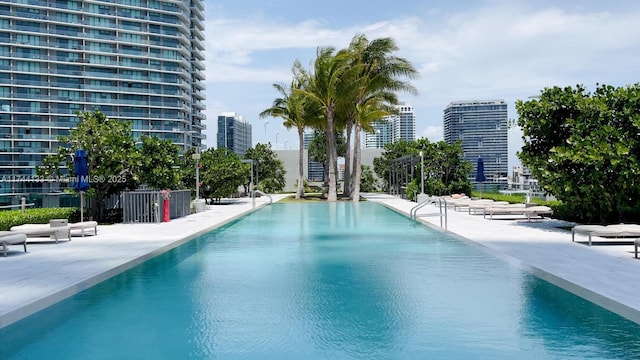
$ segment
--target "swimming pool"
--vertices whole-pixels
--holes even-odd
[[[427,358],[464,359],[640,359],[640,327],[484,252],[480,248],[418,224],[380,205],[371,203],[321,203],[313,204],[274,204],[162,255],[0,331],[0,359],[151,359],[422,359]]]

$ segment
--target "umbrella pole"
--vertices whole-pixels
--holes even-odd
[[[81,215],[80,220],[81,222],[85,221],[83,219],[83,213],[84,201],[83,197],[84,191],[80,191],[80,215]]]

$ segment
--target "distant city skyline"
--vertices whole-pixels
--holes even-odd
[[[386,116],[380,121],[373,123],[374,132],[368,133],[364,133],[364,144],[365,148],[375,148],[379,149],[383,148],[385,144],[396,142],[400,140],[412,141],[416,140],[416,120],[412,105],[401,101],[396,107],[398,114],[390,115]]]
[[[416,118],[416,137],[427,137],[431,141],[443,140],[442,118],[444,109],[451,101],[481,99],[506,99],[510,119],[516,119],[515,101],[537,95],[544,87],[583,84],[590,90],[598,83],[622,86],[637,82],[640,71],[640,33],[636,30],[640,19],[640,2],[614,0],[605,2],[593,0],[569,1],[480,0],[476,1],[409,0],[396,7],[380,0],[364,2],[325,1],[311,13],[290,0],[252,2],[245,0],[208,1],[205,5],[207,109],[207,145],[214,146],[216,115],[225,111],[240,111],[255,127],[254,142],[270,142],[275,145],[275,133],[281,149],[288,140],[287,148],[299,146],[295,130],[285,130],[280,119],[268,118],[265,135],[264,120],[257,115],[270,106],[277,95],[271,84],[291,81],[291,64],[297,59],[306,66],[312,65],[318,45],[345,48],[356,33],[364,33],[368,38],[393,37],[400,48],[398,54],[409,59],[420,72],[420,77],[412,82],[420,92],[419,96],[399,95],[414,106]],[[521,144],[521,132],[512,128],[509,132],[510,163]]]
[[[507,127],[508,119],[508,109],[507,104],[503,99],[491,100],[455,101],[445,108],[443,117],[444,139],[449,145],[461,140],[465,160],[470,162],[473,166],[473,170],[468,177],[475,180],[477,172],[478,159],[483,158],[484,173],[488,182],[501,178],[505,179],[512,174],[508,166],[508,131]]]

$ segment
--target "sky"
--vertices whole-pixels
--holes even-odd
[[[297,59],[308,68],[314,63],[317,47],[346,48],[355,34],[364,34],[369,39],[392,37],[400,48],[395,54],[408,59],[421,74],[411,83],[418,89],[419,95],[399,94],[400,100],[413,105],[416,118],[416,137],[436,141],[443,140],[443,111],[452,101],[503,99],[509,104],[508,118],[517,122],[515,102],[538,95],[546,87],[583,85],[592,92],[598,84],[621,86],[638,83],[640,75],[640,2],[625,0],[555,0],[474,0],[402,0],[395,2],[376,0],[328,0],[312,3],[287,0],[230,0],[216,1],[206,0],[205,4],[206,64],[206,146],[216,148],[217,116],[223,112],[236,112],[253,124],[253,144],[270,142],[274,149],[298,149],[296,129],[287,130],[277,118],[260,119],[258,114],[269,107],[278,94],[273,87],[274,83],[289,83],[292,78],[291,66]],[[515,126],[509,130],[509,167],[518,165],[516,153],[522,145],[522,132]]]

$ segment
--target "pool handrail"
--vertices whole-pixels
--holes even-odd
[[[443,217],[444,219],[444,229],[447,230],[447,222],[448,218],[447,209],[448,205],[446,199],[439,197],[432,196],[426,199],[414,206],[410,211],[410,217],[415,220],[417,220],[417,211],[426,205],[431,203],[435,203],[439,207],[440,215],[440,227],[443,227]]]
[[[265,196],[269,198],[270,202],[268,203],[272,204],[273,202],[273,200],[271,196],[261,191],[256,189],[255,191],[254,189],[254,193],[260,194],[261,196]]]
[[[433,202],[435,200],[431,197],[429,197],[427,198],[413,207],[410,211],[410,217],[415,220],[416,218],[417,220],[417,211],[421,208],[428,204]]]

